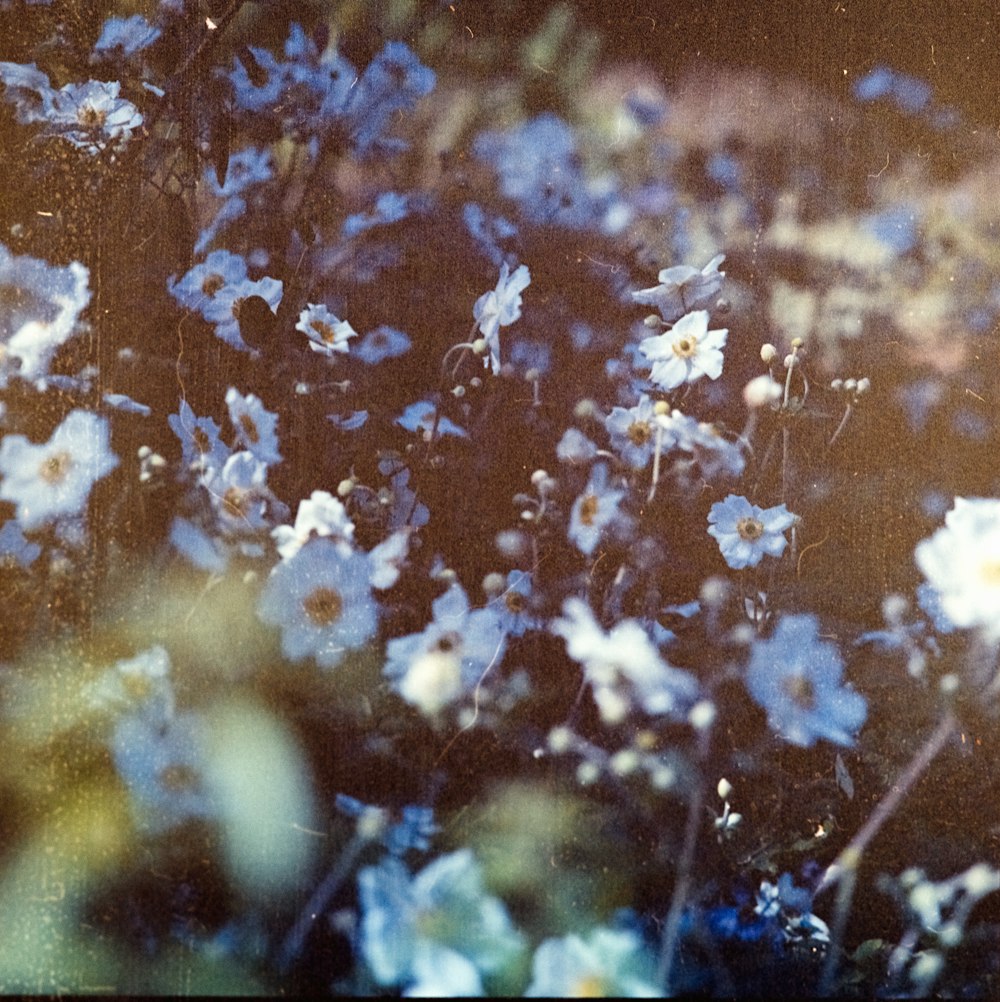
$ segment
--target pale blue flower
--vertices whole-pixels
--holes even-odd
[[[611,439],[612,446],[619,454],[623,462],[635,469],[644,469],[648,464],[653,454],[656,440],[655,403],[648,395],[642,394],[637,405],[631,408],[614,407],[605,420],[605,427]],[[665,447],[664,438],[661,432],[661,448]]]
[[[497,610],[493,607],[471,610],[465,591],[460,585],[454,584],[432,603],[433,620],[422,632],[390,640],[387,646],[384,673],[402,697],[428,715],[433,715],[458,699],[483,679],[487,669],[500,663],[506,648],[507,639]]]
[[[235,387],[230,387],[227,391],[225,399],[231,423],[235,431],[237,443],[266,465],[272,465],[282,461],[276,428],[278,420],[278,414],[266,410],[258,397],[253,394],[242,395]]]
[[[165,722],[141,713],[123,715],[115,724],[111,748],[116,769],[128,788],[136,821],[139,826],[155,834],[167,831],[191,819],[210,818],[215,811],[204,790],[201,775],[205,737],[203,720],[194,713],[177,714]]]
[[[251,351],[241,336],[239,322],[240,306],[245,299],[256,296],[264,299],[272,313],[276,313],[282,297],[283,287],[282,282],[268,277],[254,281],[247,279],[231,284],[224,285],[210,298],[205,301],[201,307],[202,315],[211,323],[215,323],[215,335],[233,347],[245,351]]]
[[[374,638],[378,625],[378,609],[372,595],[369,563],[366,555],[354,552],[345,557],[334,541],[327,537],[309,540],[291,559],[280,561],[268,578],[258,604],[258,615],[266,624],[280,628],[282,633],[281,647],[283,655],[290,660],[297,661],[312,656],[321,668],[334,668],[348,651],[361,647]]]
[[[508,240],[517,234],[517,227],[504,217],[488,217],[483,209],[476,203],[469,202],[463,208],[463,220],[470,234],[494,265],[500,266],[504,258],[504,254],[499,242]]]
[[[252,535],[269,529],[267,517],[271,495],[266,485],[267,464],[246,450],[232,454],[219,470],[208,470],[202,480],[224,531],[234,535]]]
[[[436,428],[436,435],[450,435],[458,437],[468,437],[468,433],[448,418],[439,414],[437,406],[429,400],[422,400],[408,406],[400,417],[396,418],[396,423],[408,431],[428,434]]]
[[[381,325],[364,336],[354,352],[354,356],[369,365],[374,365],[386,359],[394,358],[402,355],[409,351],[412,345],[410,338],[405,333],[390,326]]]
[[[295,329],[305,333],[308,339],[309,348],[314,352],[332,357],[337,353],[347,353],[349,349],[348,339],[356,337],[357,333],[348,322],[339,319],[324,305],[310,303],[300,314]]]
[[[867,102],[882,99],[890,100],[901,110],[908,113],[917,113],[926,109],[931,100],[932,90],[929,84],[919,78],[893,70],[881,64],[856,81],[853,88],[855,97],[859,100]]]
[[[206,310],[208,305],[223,288],[240,284],[247,278],[248,272],[246,260],[241,256],[224,249],[219,249],[211,252],[203,262],[194,266],[178,281],[168,280],[168,288],[171,294],[181,305],[201,313],[208,320]]]
[[[30,567],[41,554],[42,550],[41,546],[27,540],[20,525],[16,519],[10,519],[4,523],[0,531],[0,570],[8,561],[12,561],[22,568],[26,569]]]
[[[396,856],[388,856],[378,865],[363,868],[357,877],[361,907],[360,950],[378,985],[408,987],[407,995],[425,994],[432,989],[441,995],[483,994],[482,977],[499,971],[517,956],[524,944],[501,902],[484,891],[480,866],[469,849],[462,849],[436,859],[413,876]]]
[[[143,117],[136,106],[129,101],[119,97],[120,85],[119,81],[105,82],[91,80],[84,83],[68,83],[52,95],[51,108],[46,118],[48,124],[47,131],[52,131],[90,154],[95,154],[110,144],[122,145],[129,140],[133,131],[142,125]]]
[[[708,330],[709,312],[702,310],[686,314],[664,333],[646,338],[640,343],[640,351],[653,364],[649,379],[662,390],[671,390],[686,383],[692,383],[704,376],[714,380],[721,375],[723,364],[723,353],[729,329]]]
[[[525,993],[526,997],[573,998],[578,997],[660,997],[661,993],[655,982],[655,959],[637,934],[629,930],[616,930],[597,926],[584,937],[576,934],[547,939],[536,949],[532,964],[532,979]]]
[[[831,642],[819,639],[819,619],[811,614],[781,616],[771,638],[755,640],[746,674],[746,685],[752,697],[767,713],[769,726],[785,741],[807,747],[820,738],[841,745],[852,745],[855,734],[867,717],[867,704],[864,697],[842,682],[843,662],[835,645]]]
[[[21,435],[7,434],[0,443],[0,498],[16,505],[18,519],[23,529],[32,530],[61,517],[81,515],[86,505],[93,484],[116,468],[119,460],[110,450],[108,421],[104,418],[86,410],[74,409],[57,428],[46,444],[34,445]]]
[[[586,463],[593,459],[597,454],[598,450],[596,444],[580,430],[574,427],[570,427],[564,432],[556,446],[556,456],[560,461],[575,465]]]
[[[220,540],[210,535],[188,519],[175,517],[171,524],[169,539],[172,546],[195,567],[207,573],[219,575],[223,574],[228,566],[229,554],[228,547]]]
[[[739,569],[757,565],[765,555],[780,557],[788,543],[783,533],[797,522],[797,518],[782,504],[765,510],[753,505],[745,497],[730,494],[724,501],[713,503],[708,516],[709,526],[708,531],[718,542],[723,556],[730,568]]]
[[[585,555],[590,556],[596,548],[605,529],[619,518],[619,504],[626,495],[625,489],[613,489],[609,481],[607,464],[599,463],[593,467],[587,486],[575,501],[571,511],[568,536]]]
[[[261,184],[271,179],[274,173],[272,156],[270,150],[249,146],[232,153],[229,159],[225,178],[221,186],[218,182],[214,168],[206,167],[204,174],[204,181],[209,191],[217,197],[228,198],[239,195],[255,185]]]
[[[473,315],[489,349],[489,357],[484,357],[484,366],[491,366],[494,376],[500,372],[499,327],[511,325],[520,318],[522,303],[521,293],[531,283],[530,273],[526,265],[520,265],[511,275],[508,264],[504,262],[501,268],[499,279],[495,288],[479,297],[474,305]]]
[[[501,628],[511,637],[521,637],[527,630],[538,628],[541,624],[539,618],[531,613],[531,601],[533,593],[531,573],[519,570],[513,570],[508,573],[503,591],[489,603],[499,612]]]
[[[110,55],[116,55],[126,58],[147,47],[160,37],[162,31],[157,27],[153,26],[139,13],[126,18],[109,17],[104,21],[101,33],[94,47],[94,57]]]
[[[80,315],[90,302],[89,270],[77,261],[62,268],[33,257],[14,255],[0,242],[0,373],[0,389],[5,389],[11,376],[30,381],[36,381],[46,376],[51,361],[57,350],[76,333]]]
[[[671,267],[660,271],[658,277],[660,284],[652,288],[632,292],[632,299],[637,303],[655,307],[666,322],[672,323],[687,313],[712,307],[720,292],[725,273],[717,270],[726,257],[721,254],[716,256],[701,270],[685,265]]]
[[[211,476],[211,471],[219,472],[232,453],[231,449],[221,441],[219,425],[210,417],[197,417],[186,399],[182,399],[177,414],[168,416],[168,424],[181,443],[182,453],[180,476],[185,477],[189,471],[202,476]]]
[[[373,227],[397,222],[407,217],[410,210],[408,197],[391,191],[383,193],[377,197],[373,212],[353,214],[346,219],[342,227],[341,234],[343,238],[351,238]]]

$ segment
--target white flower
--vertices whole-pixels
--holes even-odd
[[[722,349],[726,343],[728,329],[708,330],[709,312],[702,310],[685,315],[667,332],[644,339],[639,346],[642,353],[652,364],[650,380],[664,390],[674,389],[686,382],[694,382],[703,375],[715,380],[721,375],[723,363]]]
[[[296,329],[306,334],[309,339],[309,346],[312,351],[331,357],[336,353],[348,353],[348,339],[358,335],[347,321],[342,321],[329,311],[325,305],[317,304],[309,304],[300,314]]]
[[[658,276],[660,284],[652,288],[633,292],[632,297],[635,302],[656,307],[664,319],[669,322],[692,310],[712,306],[721,288],[725,273],[717,270],[726,257],[721,254],[714,257],[701,271],[689,266],[677,266],[661,270]]]
[[[607,724],[617,724],[623,721],[636,703],[648,714],[680,716],[697,699],[698,687],[692,676],[667,664],[660,655],[658,649],[639,622],[629,619],[619,622],[606,634],[597,622],[588,604],[580,598],[570,597],[563,603],[563,617],[552,622],[551,631],[565,640],[568,655],[582,665],[602,718]]]
[[[294,526],[282,525],[275,528],[271,534],[277,545],[278,552],[283,560],[290,560],[312,536],[330,537],[336,546],[338,554],[346,559],[354,549],[352,544],[355,528],[340,500],[325,491],[313,491],[309,499],[300,502]]]
[[[717,539],[723,556],[730,567],[736,569],[758,565],[765,554],[779,558],[788,544],[783,532],[796,523],[796,516],[789,512],[784,504],[767,509],[762,509],[740,496],[731,494],[723,501],[713,504],[708,517],[709,524],[708,533]]]
[[[955,498],[954,506],[945,517],[945,525],[931,537],[917,544],[914,555],[918,567],[939,595],[941,608],[951,623],[960,628],[980,628],[990,640],[1000,640],[1000,500]]]
[[[119,81],[105,82],[91,80],[84,83],[69,83],[52,95],[52,107],[48,120],[56,131],[76,146],[94,155],[110,142],[120,140],[124,143],[129,139],[133,130],[141,126],[144,118],[133,103],[118,97],[120,86]]]
[[[610,488],[607,464],[599,463],[592,469],[590,479],[582,494],[578,496],[571,511],[570,523],[567,531],[570,538],[585,555],[590,556],[596,547],[604,530],[620,517],[618,507],[627,492]]]
[[[0,497],[17,505],[17,517],[23,529],[36,529],[58,517],[79,515],[86,504],[93,484],[113,470],[120,460],[109,450],[109,433],[107,419],[88,411],[77,409],[71,412],[43,445],[34,445],[21,435],[6,435],[0,444],[0,471],[3,475]]]
[[[473,315],[489,348],[489,359],[484,358],[484,367],[491,364],[493,375],[499,374],[500,368],[499,327],[510,325],[520,318],[522,302],[521,293],[530,283],[530,274],[526,265],[520,265],[511,276],[506,261],[502,266],[496,288],[480,296],[474,306]]]

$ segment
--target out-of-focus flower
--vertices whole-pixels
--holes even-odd
[[[484,366],[491,366],[494,376],[500,372],[500,358],[499,327],[511,325],[520,318],[522,303],[521,293],[531,283],[530,273],[526,265],[520,265],[511,276],[508,264],[504,261],[496,288],[480,296],[474,305],[473,314],[489,349],[489,356],[484,358]]]
[[[278,415],[265,409],[260,399],[253,394],[242,395],[234,386],[227,390],[225,401],[229,410],[230,420],[236,433],[237,442],[257,459],[268,465],[281,462],[282,456],[278,449],[278,439],[276,430]]]
[[[664,390],[669,390],[706,376],[715,380],[721,375],[723,364],[722,348],[726,345],[728,329],[708,330],[709,313],[703,310],[684,315],[668,332],[644,339],[640,344],[640,351],[652,364],[650,380]]]
[[[371,581],[374,588],[382,590],[392,587],[397,581],[406,562],[412,529],[405,527],[395,531],[369,552],[371,567]]]
[[[279,555],[284,561],[293,558],[311,538],[318,537],[330,538],[337,548],[338,553],[346,559],[353,550],[353,539],[355,528],[340,500],[325,491],[313,491],[309,499],[303,500],[299,504],[294,526],[282,525],[276,527],[271,534],[275,541]]]
[[[647,466],[653,453],[656,438],[655,405],[651,398],[644,393],[636,406],[627,409],[619,406],[614,407],[605,420],[605,427],[610,437],[613,448],[620,454],[622,461],[635,469],[642,469]]]
[[[492,607],[470,610],[467,595],[460,585],[454,584],[432,603],[433,620],[422,632],[390,640],[386,649],[385,675],[392,681],[400,695],[427,715],[432,716],[459,698],[482,678],[487,668],[500,662],[506,649],[506,636],[497,611]]]
[[[208,491],[213,506],[225,531],[238,536],[253,535],[268,528],[267,513],[271,495],[266,485],[267,465],[248,451],[239,451],[230,456],[219,471],[210,470],[201,480]]]
[[[312,655],[321,668],[334,668],[349,650],[358,649],[373,638],[378,627],[378,609],[371,592],[369,563],[366,555],[355,552],[345,557],[331,538],[312,539],[291,558],[280,562],[268,578],[258,604],[258,613],[263,622],[282,630],[281,651],[288,660],[298,661]]]
[[[502,628],[509,636],[520,637],[529,629],[534,629],[540,627],[540,620],[530,612],[530,601],[532,594],[532,573],[519,570],[513,570],[508,573],[503,590],[492,600],[491,605],[496,608],[499,614]]]
[[[613,489],[609,482],[607,464],[599,463],[592,469],[590,479],[582,494],[577,497],[572,508],[568,533],[569,537],[585,555],[590,556],[596,547],[604,530],[619,517],[618,507],[626,493],[624,489]]]
[[[71,412],[55,430],[47,443],[35,446],[22,435],[6,435],[0,443],[0,472],[4,476],[0,488],[0,497],[17,505],[17,517],[23,529],[36,529],[57,518],[82,514],[93,484],[116,468],[120,460],[110,451],[107,419],[88,411],[77,409]]]
[[[309,346],[312,351],[331,357],[336,353],[347,353],[349,349],[348,339],[358,335],[348,321],[342,321],[329,311],[325,305],[310,303],[301,313],[295,329],[305,333],[309,340]]]
[[[525,993],[526,997],[575,998],[582,997],[659,997],[661,993],[655,982],[655,961],[637,934],[631,931],[598,927],[591,930],[585,938],[575,934],[543,941],[536,951],[532,963],[532,979]]]
[[[708,516],[709,525],[708,532],[718,541],[721,552],[727,563],[732,569],[740,569],[759,564],[764,555],[780,557],[788,544],[783,533],[797,521],[797,517],[788,511],[784,504],[766,509],[753,505],[744,497],[730,494],[724,501],[713,503]]]
[[[351,238],[373,227],[402,221],[410,212],[408,197],[391,191],[382,193],[377,197],[373,212],[353,214],[346,219],[342,227],[342,237]]]
[[[714,257],[701,271],[685,265],[671,267],[660,271],[658,277],[660,284],[655,287],[633,292],[632,299],[637,303],[655,307],[666,322],[671,323],[692,311],[710,308],[715,302],[721,289],[725,273],[717,269],[726,257],[721,254]]]
[[[518,954],[524,942],[512,925],[503,903],[485,892],[479,865],[468,848],[437,858],[412,877],[400,859],[389,855],[377,866],[366,867],[357,875],[361,908],[360,950],[378,985],[407,987],[406,995],[483,995],[482,977],[500,970]]]
[[[404,354],[411,349],[411,340],[405,333],[389,326],[382,325],[366,334],[358,345],[353,355],[368,365],[374,365],[386,359],[394,358]]]
[[[157,27],[153,26],[139,13],[126,18],[116,17],[108,17],[104,22],[100,36],[95,44],[91,61],[103,56],[116,55],[126,58],[147,47],[160,37],[162,31]]]
[[[34,381],[44,378],[55,352],[75,334],[80,315],[90,302],[89,270],[77,261],[61,268],[32,257],[13,255],[5,245],[0,244],[0,389],[6,388],[11,377]]]
[[[693,676],[666,663],[642,626],[633,619],[622,620],[606,633],[596,621],[588,604],[580,598],[570,597],[563,603],[563,616],[552,622],[551,631],[565,640],[569,656],[582,665],[602,718],[608,724],[620,724],[637,704],[645,713],[681,718],[698,698],[698,685]]]
[[[89,699],[96,705],[113,710],[132,710],[147,716],[152,722],[167,723],[174,716],[174,694],[170,676],[170,658],[163,646],[155,645],[133,657],[119,660],[113,667],[104,672],[88,690]]]
[[[746,677],[746,685],[755,701],[767,711],[769,725],[783,739],[793,744],[809,747],[819,738],[845,746],[853,743],[855,733],[866,720],[867,704],[864,697],[842,682],[843,664],[835,644],[818,639],[819,622],[816,616],[808,614],[782,616],[771,638],[757,640],[754,644]]]
[[[918,543],[913,554],[917,565],[937,594],[941,611],[956,628],[978,628],[991,640],[1000,640],[1000,500],[979,498],[971,499],[956,497],[952,508],[945,517],[945,524],[930,537]]]
[[[41,546],[27,540],[20,525],[16,519],[11,519],[4,523],[0,531],[0,571],[5,566],[9,566],[12,562],[25,569],[29,568],[41,554],[42,550]]]
[[[419,431],[429,435],[433,429],[437,435],[450,435],[458,437],[468,437],[468,433],[448,418],[439,414],[439,410],[435,404],[428,400],[422,400],[408,406],[395,422],[408,431],[415,432]]]

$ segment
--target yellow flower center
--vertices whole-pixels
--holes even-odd
[[[341,595],[334,589],[327,587],[318,587],[305,597],[302,604],[305,612],[312,624],[318,627],[327,627],[335,623],[340,619],[343,609],[343,601]]]
[[[212,297],[224,286],[225,282],[222,276],[216,273],[207,276],[202,283],[201,290],[207,297]]]
[[[599,498],[595,495],[588,495],[583,499],[580,509],[580,520],[584,526],[589,526],[593,525],[599,508]]]
[[[513,590],[508,590],[505,595],[505,604],[509,612],[515,615],[522,613],[526,607],[525,596],[520,593]]]
[[[736,527],[738,535],[745,541],[754,542],[761,538],[764,532],[764,526],[759,520],[752,517],[745,517],[738,520]]]
[[[990,586],[1000,586],[1000,559],[984,560],[979,566],[979,576],[983,584]]]
[[[64,482],[73,464],[70,454],[65,450],[49,456],[44,459],[39,469],[39,475],[44,482],[54,487]]]
[[[649,423],[644,421],[635,421],[629,427],[627,431],[627,436],[631,443],[637,446],[645,445],[651,437],[652,431]]]
[[[335,341],[336,337],[334,329],[328,324],[323,321],[313,321],[311,326],[325,344],[332,345]]]
[[[677,339],[672,346],[674,353],[680,358],[685,359],[693,357],[697,352],[698,338],[693,335],[688,335]]]

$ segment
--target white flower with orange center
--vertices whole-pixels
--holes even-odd
[[[336,353],[347,353],[349,349],[348,339],[356,337],[357,333],[347,321],[342,321],[321,304],[308,304],[306,309],[302,310],[296,329],[306,334],[309,340],[309,346],[312,351],[331,357]]]
[[[670,329],[662,334],[646,338],[639,345],[640,351],[653,364],[649,379],[661,389],[670,390],[705,376],[715,380],[721,375],[723,364],[722,350],[725,346],[728,333],[727,329],[708,330],[709,313],[703,310],[687,314],[676,322]]]

